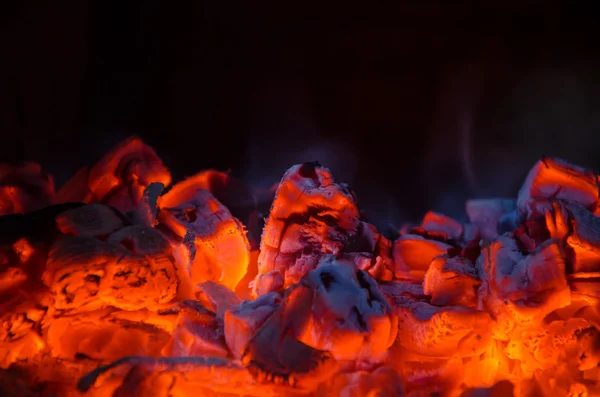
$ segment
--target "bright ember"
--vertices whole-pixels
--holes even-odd
[[[0,166],[0,396],[184,397],[189,396],[463,396],[600,396],[600,228],[599,179],[596,174],[555,158],[544,158],[532,167],[516,199],[476,199],[465,203],[469,222],[464,225],[442,214],[427,212],[420,225],[402,227],[395,238],[388,238],[361,217],[356,195],[344,184],[336,182],[328,169],[315,162],[291,166],[279,183],[263,227],[257,211],[257,191],[222,172],[206,170],[170,186],[172,176],[153,149],[134,137],[115,148],[91,168],[84,168],[55,193],[53,179],[34,164]]]

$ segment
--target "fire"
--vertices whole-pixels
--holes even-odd
[[[418,226],[401,228],[398,237],[388,238],[361,217],[356,195],[317,162],[291,166],[278,185],[261,236],[255,195],[261,194],[225,173],[207,170],[172,185],[170,173],[153,149],[135,137],[122,143],[91,168],[84,168],[55,193],[52,178],[31,162],[19,167],[0,165],[0,317],[0,394],[26,396],[320,396],[600,396],[600,231],[599,176],[558,159],[546,158],[533,165],[516,199],[471,200],[465,204],[469,222],[464,225],[440,213],[428,212]]]

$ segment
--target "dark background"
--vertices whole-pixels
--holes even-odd
[[[331,168],[337,180],[348,182],[358,193],[361,203],[378,225],[418,217],[430,207],[459,216],[467,197],[514,196],[527,170],[542,155],[556,155],[599,171],[600,82],[594,12],[549,2],[512,1],[464,2],[383,7],[329,3],[295,8],[288,2],[226,1],[4,1],[0,3],[0,153],[3,161],[36,161],[54,175],[59,186],[83,164],[91,164],[123,138],[136,133],[153,146],[177,179],[208,167],[226,170],[260,187],[272,185],[292,163],[317,160]]]

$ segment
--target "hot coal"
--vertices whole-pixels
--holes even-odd
[[[52,178],[32,163],[19,168],[0,165],[0,392],[9,395],[38,396],[299,396],[549,396],[600,395],[600,223],[598,175],[558,159],[544,158],[531,169],[516,199],[469,200],[465,205],[469,221],[463,224],[440,213],[428,212],[420,224],[384,234],[362,217],[356,195],[319,162],[292,165],[272,192],[261,192],[216,170],[203,171],[170,187],[171,175],[154,150],[135,137],[121,144],[93,166],[81,170],[55,193]],[[272,200],[261,234],[259,217],[268,196]]]

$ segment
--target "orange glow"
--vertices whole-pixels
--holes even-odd
[[[401,237],[394,242],[393,249],[393,258],[396,266],[395,271],[395,277],[399,279],[407,278],[409,279],[422,280],[432,260],[439,255],[446,253],[451,246],[445,243],[426,239],[420,236],[408,234]]]
[[[50,203],[54,194],[54,182],[51,176],[43,172],[40,166],[34,163],[27,162],[20,166],[14,166],[0,163],[0,215],[17,214],[22,214],[42,208]]]
[[[561,199],[581,205],[590,210],[594,211],[597,207],[599,186],[597,176],[592,172],[557,159],[549,158],[543,158],[530,171],[520,192],[517,202],[520,211],[535,214],[543,213],[543,208],[547,208],[548,199]]]
[[[431,296],[431,303],[438,306],[451,305],[457,305],[466,307],[475,308],[477,303],[477,290],[481,283],[477,276],[477,272],[474,266],[468,259],[462,258],[450,258],[445,255],[434,257],[424,277],[423,285],[424,289],[424,293]]]
[[[317,162],[291,166],[277,186],[259,242],[255,190],[223,172],[208,169],[163,190],[172,180],[157,154],[136,137],[119,145],[93,166],[81,170],[55,194],[51,178],[33,163],[18,167],[0,165],[0,212],[2,225],[8,225],[0,246],[0,392],[10,395],[71,397],[238,396],[421,396],[464,397],[487,396],[600,396],[600,227],[597,175],[557,159],[544,158],[531,169],[516,199],[472,200],[465,205],[470,221],[464,224],[442,214],[427,211],[418,227],[404,227],[400,236],[386,236],[361,216],[355,194]]]
[[[298,282],[307,272],[316,267],[317,263],[322,256],[328,254],[337,254],[344,248],[344,240],[357,235],[359,222],[359,212],[351,192],[345,187],[335,182],[329,170],[316,163],[307,163],[292,167],[286,172],[279,185],[262,235],[258,263],[258,276],[254,282],[253,295],[257,296],[259,291],[269,292],[260,286],[260,276],[273,271],[278,271],[283,275],[284,286],[288,287]]]
[[[453,219],[438,213],[432,211],[428,211],[424,216],[422,220],[421,227],[428,231],[435,231],[443,233],[447,238],[454,239],[458,239],[462,235],[463,229],[461,224]]]
[[[90,171],[89,187],[94,196],[99,199],[104,197],[116,188],[125,183],[130,183],[135,187],[144,187],[153,182],[159,182],[166,186],[170,184],[171,180],[171,176],[151,147],[145,145],[139,138],[133,138],[123,142],[100,160]],[[138,190],[134,194],[137,204],[143,190]]]
[[[92,168],[83,168],[59,189],[54,199],[55,203],[75,202],[96,203],[108,204],[124,212],[133,210],[138,206],[142,198],[144,189],[152,183],[161,183],[167,187],[171,182],[171,175],[153,149],[146,145],[138,138],[133,137],[124,141],[108,153]]]
[[[239,282],[246,274],[250,257],[250,249],[244,226],[210,192],[195,184],[196,179],[203,181],[204,173],[198,178],[192,177],[190,181],[175,184],[170,191],[159,198],[158,205],[160,209],[158,216],[159,222],[183,239],[188,230],[192,230],[195,234],[196,255],[189,270],[190,280],[194,285],[206,281],[216,281],[234,290]]]

